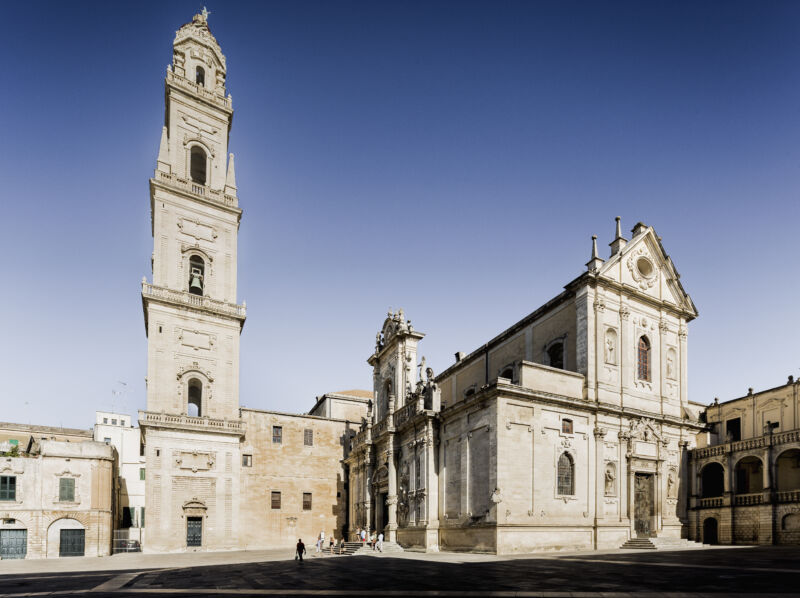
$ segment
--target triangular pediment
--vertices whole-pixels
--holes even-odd
[[[613,281],[660,302],[670,305],[693,316],[697,315],[696,308],[680,282],[680,276],[653,228],[639,223],[634,229],[634,236],[617,254],[610,257],[598,270],[597,276]]]

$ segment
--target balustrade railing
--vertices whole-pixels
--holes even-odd
[[[767,446],[768,442],[767,438],[762,436],[762,437],[755,438],[738,441],[730,443],[730,451],[734,452],[737,451],[748,450],[762,448]]]
[[[237,198],[230,195],[225,194],[222,190],[214,189],[208,186],[197,183],[189,179],[182,178],[173,173],[169,173],[157,171],[157,181],[174,188],[182,190],[229,207],[237,207]]]
[[[417,400],[413,400],[408,403],[396,411],[394,416],[394,420],[395,426],[399,426],[412,417],[417,413]]]
[[[773,444],[783,444],[793,442],[800,442],[800,430],[792,430],[789,431],[773,435]]]
[[[800,490],[791,490],[787,491],[778,491],[776,494],[777,502],[783,503],[796,502],[800,502]]]
[[[246,307],[243,305],[239,305],[213,299],[208,297],[191,294],[186,291],[179,291],[153,285],[143,281],[142,284],[142,292],[143,296],[164,300],[170,303],[205,309],[225,315],[235,317],[244,320],[246,317]]]
[[[695,449],[695,458],[705,458],[722,455],[728,452],[733,452],[757,449],[766,449],[769,445],[769,436],[765,436],[760,437]],[[772,441],[773,446],[796,442],[800,442],[800,430],[791,430],[783,433],[773,434]]]
[[[721,507],[723,504],[723,497],[713,497],[711,498],[703,498],[699,499],[699,507],[704,508]]]
[[[757,505],[763,503],[763,493],[752,493],[750,494],[741,494],[735,496],[735,505],[738,506]]]
[[[725,454],[726,446],[728,445],[720,445],[695,449],[695,454],[696,458],[703,458]]]
[[[231,98],[206,89],[202,86],[191,80],[176,74],[173,70],[167,70],[167,81],[177,86],[190,91],[227,109],[232,109],[232,102]]]
[[[204,417],[197,417],[180,414],[171,414],[139,411],[139,421],[140,425],[171,425],[183,427],[197,428],[216,430],[235,433],[242,433],[244,430],[243,422],[234,420],[223,420]]]

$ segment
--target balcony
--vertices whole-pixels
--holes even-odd
[[[175,190],[185,192],[202,199],[228,208],[238,210],[238,199],[233,196],[225,194],[222,190],[214,189],[206,185],[199,184],[191,180],[178,177],[176,174],[157,171],[153,182]]]
[[[232,112],[232,100],[230,96],[227,97],[208,90],[194,82],[186,78],[176,74],[172,70],[168,70],[166,80],[167,84],[182,90],[188,91],[196,95],[205,101],[209,102],[223,109],[228,112]]]
[[[140,427],[166,428],[173,429],[177,428],[196,431],[227,434],[242,436],[245,432],[244,423],[239,420],[231,420],[215,419],[204,417],[194,417],[182,414],[171,414],[143,411],[139,411],[139,423]]]
[[[242,326],[246,317],[246,305],[239,305],[217,300],[208,297],[191,294],[186,291],[180,291],[152,285],[142,280],[142,297],[172,305],[210,312],[215,314],[240,320]]]
[[[723,497],[714,497],[712,498],[703,498],[699,499],[699,506],[702,508],[714,508],[723,506]]]
[[[791,490],[787,491],[778,491],[776,494],[776,498],[778,503],[791,503],[800,502],[800,490]]]

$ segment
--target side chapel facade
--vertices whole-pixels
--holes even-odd
[[[635,536],[682,538],[689,521],[685,495],[688,453],[703,426],[698,419],[698,408],[687,397],[687,325],[698,313],[679,281],[678,273],[653,228],[637,223],[630,242],[621,236],[619,218],[609,260],[599,259],[595,239],[586,271],[567,285],[562,293],[467,356],[456,354],[456,363],[434,378],[432,370],[417,362],[418,344],[423,337],[401,311],[388,314],[368,362],[373,367],[375,403],[354,440],[348,458],[350,528],[385,529],[389,540],[429,550],[479,550],[506,553],[551,549],[615,548]]]

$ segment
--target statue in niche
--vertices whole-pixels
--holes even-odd
[[[616,365],[616,334],[613,329],[609,329],[606,334],[605,345],[605,362],[609,364]]]
[[[677,485],[676,474],[674,470],[670,469],[667,479],[667,498],[676,498],[677,494]]]
[[[675,369],[674,358],[672,352],[673,351],[669,351],[667,355],[666,364],[666,373],[668,379],[675,379]]]
[[[607,463],[605,470],[605,496],[615,496],[615,484],[616,476],[615,467],[613,463]]]

